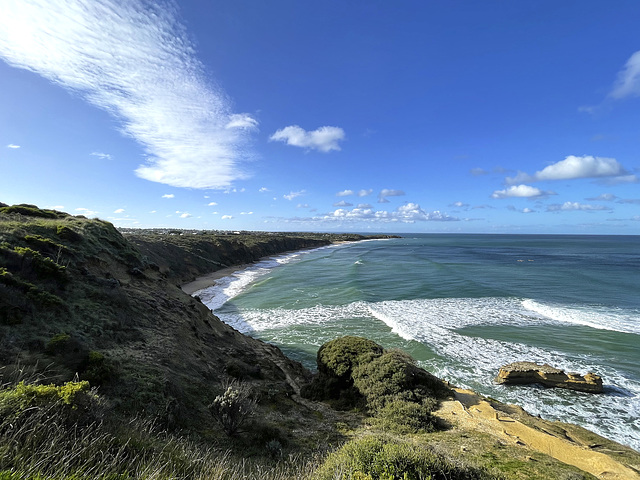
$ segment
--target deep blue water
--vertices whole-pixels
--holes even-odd
[[[453,383],[522,407],[545,418],[571,421],[640,450],[640,236],[468,235],[433,234],[328,247],[269,260],[226,278],[200,295],[222,320],[249,334],[280,346],[285,352],[313,369],[317,348],[327,340],[346,334],[367,336],[386,347],[406,349],[425,368]],[[594,371],[604,377],[605,395],[591,395],[561,390],[493,385],[493,379],[501,365],[518,360],[546,362],[571,372]]]

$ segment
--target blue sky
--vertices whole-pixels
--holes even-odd
[[[640,234],[640,4],[636,1],[397,1],[271,1],[3,0],[0,9],[0,202],[28,203],[108,220],[121,227],[171,227],[226,230]]]

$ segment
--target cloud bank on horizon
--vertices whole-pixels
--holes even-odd
[[[247,134],[257,127],[257,121],[248,114],[233,113],[225,93],[207,82],[204,67],[196,57],[195,50],[179,20],[176,5],[164,0],[152,3],[139,0],[106,0],[99,2],[88,0],[23,0],[3,3],[3,12],[0,18],[0,56],[12,66],[32,71],[65,88],[79,94],[89,102],[120,120],[122,131],[144,147],[148,155],[147,161],[134,171],[143,179],[178,187],[201,188],[223,188],[246,176],[240,165],[250,154],[247,150]]]

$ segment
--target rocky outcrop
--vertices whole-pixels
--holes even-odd
[[[535,384],[540,384],[546,387],[557,387],[569,389],[577,391],[593,393],[603,393],[603,386],[601,377],[596,374],[590,372],[583,376],[577,373],[565,373],[563,370],[555,368],[547,364],[541,365],[531,362],[515,362],[501,367],[498,375],[495,379],[495,383],[510,385]]]

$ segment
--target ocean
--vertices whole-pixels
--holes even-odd
[[[424,234],[395,239],[365,241],[321,248],[268,259],[220,280],[215,286],[197,293],[219,318],[244,333],[279,346],[289,356],[314,369],[317,349],[326,341],[345,335],[365,336],[388,348],[399,348],[411,354],[422,367],[457,386],[470,389],[503,402],[517,404],[535,416],[578,424],[606,437],[640,450],[640,236],[629,236]],[[545,362],[569,372],[594,372],[602,376],[606,393],[592,394],[530,386],[503,386],[492,383],[501,365],[517,361]]]

